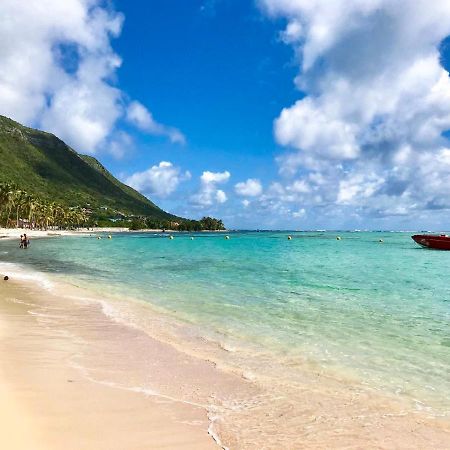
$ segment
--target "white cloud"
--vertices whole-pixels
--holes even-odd
[[[90,153],[106,148],[113,148],[108,141],[114,133],[117,120],[124,115],[125,94],[115,85],[121,59],[111,48],[111,40],[120,35],[124,17],[100,0],[1,0],[0,5],[0,95],[0,113],[28,125],[43,128],[55,134],[79,151]],[[181,141],[184,137],[176,130],[157,124],[172,141]]]
[[[327,111],[329,107],[326,103],[322,104],[319,100],[314,101],[309,98],[297,102],[292,107],[283,109],[280,116],[275,123],[275,134],[279,143],[283,145],[288,145],[316,155],[339,159],[352,159],[358,156],[359,150],[356,140],[354,126],[340,119]]]
[[[162,161],[158,165],[154,165],[145,171],[135,173],[125,179],[125,183],[139,191],[151,196],[162,197],[166,197],[173,193],[181,182],[191,178],[191,174],[187,171],[183,173],[180,168],[173,166],[172,162]]]
[[[195,194],[191,198],[192,203],[196,206],[201,208],[213,206],[215,203],[222,204],[227,201],[227,194],[222,190],[218,189],[217,185],[227,183],[231,175],[229,171],[219,172],[204,171],[200,178],[200,190]]]
[[[206,185],[209,184],[224,183],[228,181],[230,177],[230,173],[228,171],[220,172],[215,172],[205,171],[202,173],[201,180],[202,184]]]
[[[133,141],[132,137],[128,134],[122,131],[118,131],[115,135],[112,135],[107,148],[108,152],[112,154],[117,160],[123,158],[133,145]]]
[[[290,148],[287,153],[278,158],[282,177],[293,177],[300,171],[301,181],[284,180],[277,188],[272,187],[262,201],[299,203],[324,208],[331,208],[348,216],[350,208],[361,216],[398,214],[407,211],[414,213],[422,209],[450,207],[450,203],[442,200],[450,180],[450,168],[445,157],[448,144],[442,133],[450,128],[450,77],[440,62],[439,44],[450,34],[450,2],[443,0],[430,1],[420,0],[338,0],[331,2],[320,0],[260,0],[262,7],[269,15],[286,18],[287,24],[281,35],[284,42],[293,46],[298,57],[299,73],[294,83],[306,94],[292,105],[284,108],[274,123],[274,131],[277,142]]]
[[[216,195],[216,201],[221,204],[221,203],[225,203],[227,200],[227,196],[223,190],[217,190]]]
[[[291,185],[289,189],[294,192],[299,193],[307,193],[311,191],[311,189],[307,181],[303,179],[298,179],[300,180],[295,180]]]
[[[110,39],[120,33],[123,19],[121,14],[99,7],[97,1],[67,0],[63,2],[56,0],[3,0],[0,4],[0,49],[0,112],[21,122],[41,126],[58,135],[82,151],[92,151],[108,136],[121,112],[120,100],[121,92],[108,82],[122,62],[110,47]],[[76,69],[72,72],[65,70],[64,58],[69,58]]]
[[[142,130],[154,135],[166,136],[174,143],[178,143],[185,144],[185,136],[180,131],[175,128],[163,125],[155,121],[150,111],[138,101],[133,101],[128,106],[126,114],[128,120]]]
[[[339,190],[337,194],[337,203],[346,204],[351,204],[356,198],[359,201],[364,198],[370,198],[382,185],[384,181],[383,179],[374,174],[354,174],[344,179],[339,182]]]
[[[261,195],[263,190],[260,180],[256,179],[249,179],[246,181],[235,184],[235,192],[239,195],[244,196],[255,197]]]
[[[303,208],[302,208],[297,211],[293,212],[292,215],[295,218],[300,218],[304,216],[305,216],[306,212],[307,211]]]

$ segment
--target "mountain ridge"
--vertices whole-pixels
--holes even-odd
[[[174,220],[179,218],[164,211],[147,198],[132,188],[119,181],[93,156],[79,154],[55,135],[47,132],[27,127],[9,118],[0,115],[0,181],[14,183],[21,188],[50,201],[55,201],[70,207],[74,206],[89,207],[95,209],[110,209],[111,213],[151,217],[163,220]]]

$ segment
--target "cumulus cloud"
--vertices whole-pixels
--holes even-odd
[[[159,165],[155,165],[144,171],[135,173],[125,179],[125,183],[139,191],[144,193],[150,196],[154,196],[163,198],[168,196],[176,190],[180,183],[191,178],[191,174],[187,171],[183,173],[180,168],[174,166],[171,162],[161,161]]]
[[[200,178],[200,190],[190,198],[193,205],[201,208],[213,206],[215,203],[221,204],[227,202],[227,196],[225,192],[217,187],[217,185],[227,183],[231,175],[229,171],[219,172],[204,171]]]
[[[300,218],[302,217],[306,214],[306,210],[303,208],[302,208],[297,211],[293,211],[292,216],[295,218]]]
[[[224,183],[228,181],[230,177],[230,172],[226,171],[222,172],[216,172],[204,171],[201,177],[201,181],[203,185],[209,185],[213,184]]]
[[[110,153],[117,159],[122,159],[125,155],[133,145],[133,140],[131,136],[127,133],[119,130],[118,132],[114,133],[111,137],[109,141],[108,148],[109,153]]]
[[[227,197],[226,193],[222,190],[218,189],[215,196],[217,202],[221,204],[221,203],[225,203],[227,201]]]
[[[154,135],[166,136],[174,143],[178,143],[185,144],[185,136],[180,131],[175,128],[163,125],[155,121],[150,111],[138,101],[133,101],[128,106],[126,114],[128,120],[142,130]]]
[[[113,148],[106,145],[114,132],[117,120],[125,114],[126,95],[116,86],[117,70],[122,62],[111,46],[111,40],[120,35],[124,17],[100,0],[1,0],[0,5],[0,102],[0,113],[28,125],[43,128],[56,134],[79,151],[91,153],[101,148]],[[175,130],[167,129],[171,140],[177,140]],[[165,127],[155,123],[165,131]]]
[[[235,191],[238,195],[251,197],[255,197],[261,195],[263,190],[260,180],[256,179],[249,179],[246,181],[235,184]]]
[[[450,2],[443,0],[430,1],[420,0],[338,0],[331,2],[320,0],[260,0],[261,7],[271,16],[286,18],[287,26],[280,34],[284,42],[293,46],[298,57],[299,73],[294,82],[302,93],[294,104],[283,109],[273,125],[276,141],[290,149],[278,159],[281,175],[288,177],[302,176],[293,183],[285,180],[277,196],[283,201],[302,202],[320,206],[351,207],[360,214],[385,215],[417,211],[433,207],[450,207],[450,202],[439,200],[448,190],[450,170],[446,157],[449,145],[442,134],[450,128],[450,74],[441,66],[439,45],[450,33]]]

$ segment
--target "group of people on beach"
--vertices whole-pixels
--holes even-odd
[[[28,235],[24,234],[20,236],[20,243],[19,248],[28,248],[29,244],[30,246],[30,241],[27,236]]]

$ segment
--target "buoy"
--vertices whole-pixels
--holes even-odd
[[[379,242],[382,243],[384,242],[383,239],[379,239]]]
[[[99,240],[102,238],[99,236],[96,238]]]
[[[173,240],[175,238],[171,235],[170,234],[169,239]]]
[[[108,239],[112,239],[112,236],[110,235],[108,235]]]
[[[225,239],[229,240],[227,239],[229,239],[231,238],[227,235],[226,234]]]
[[[337,240],[341,240],[341,237],[339,236],[336,237]]]
[[[288,238],[288,240],[291,240],[292,238],[293,237],[289,235]]]
[[[194,240],[194,237],[189,238],[192,240]]]

